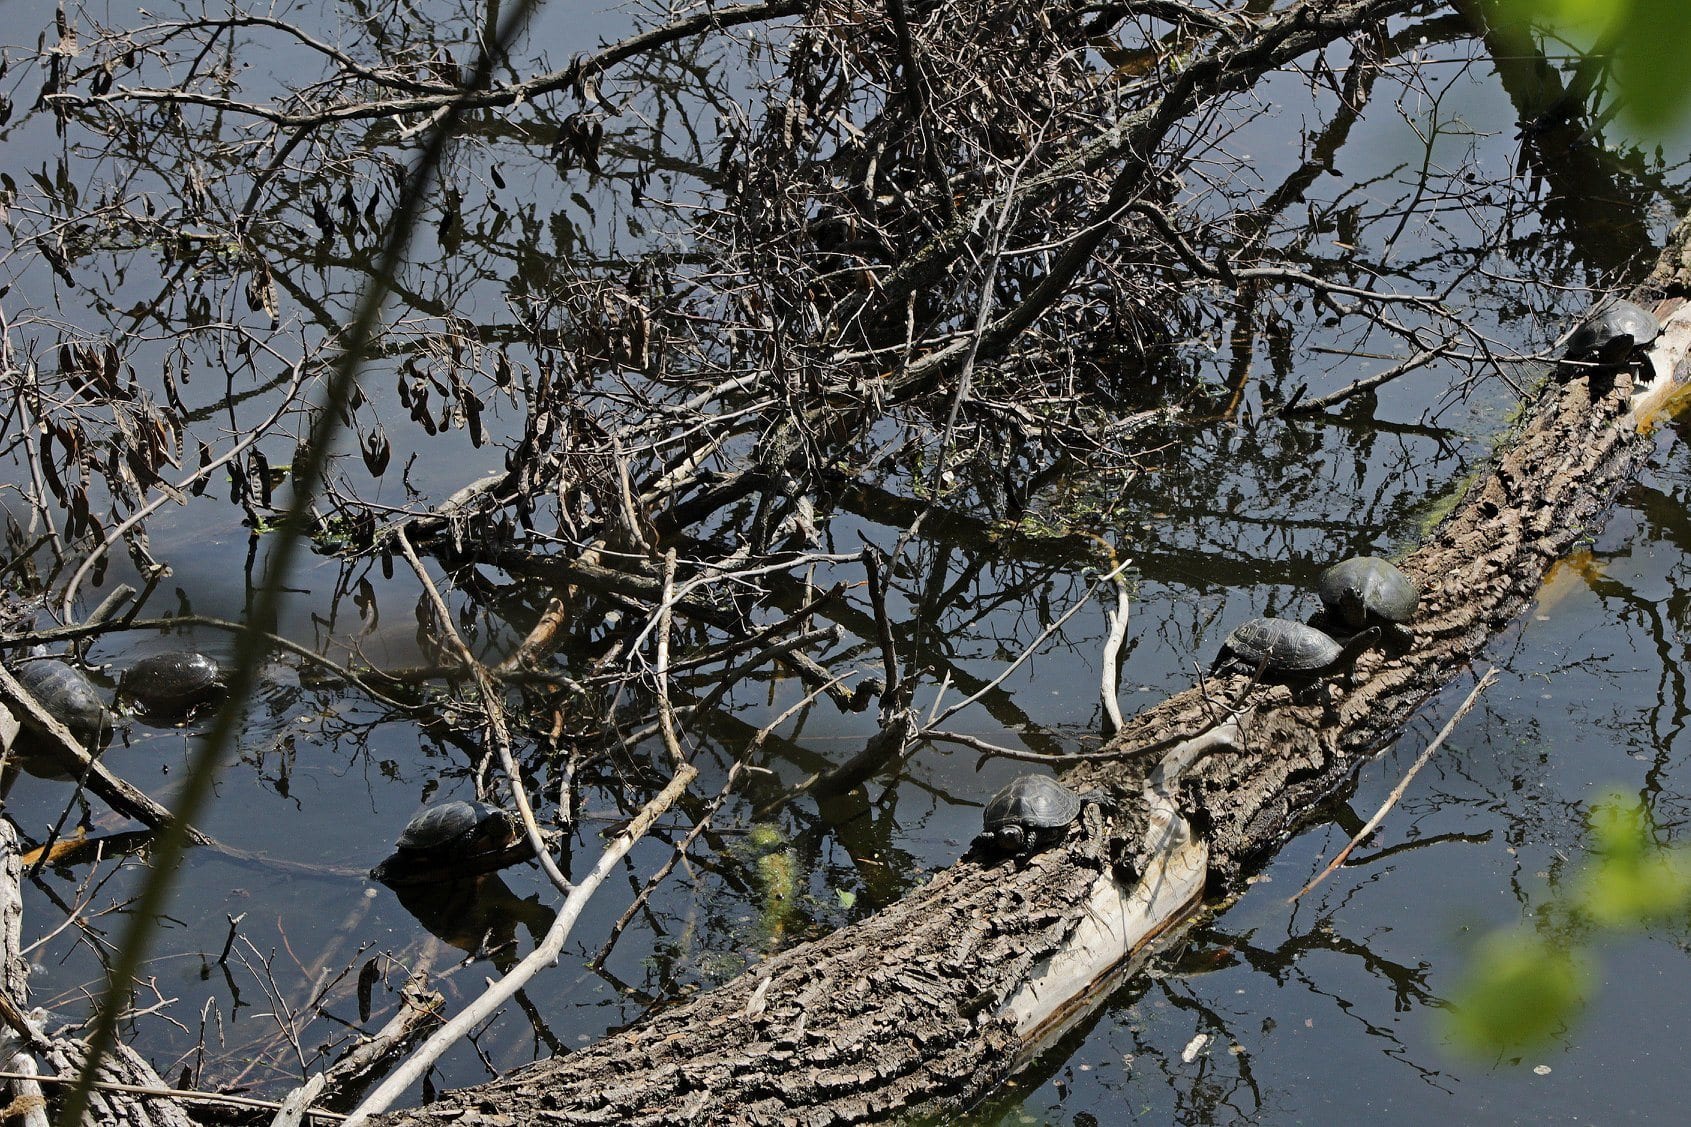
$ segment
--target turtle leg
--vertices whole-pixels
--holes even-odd
[[[1095,803],[1103,809],[1112,812],[1120,811],[1120,803],[1115,796],[1102,789],[1092,789],[1081,793],[1079,797],[1085,802]]]
[[[1325,682],[1322,678],[1299,678],[1295,680],[1284,676],[1280,681],[1287,686],[1294,703],[1306,705],[1320,699],[1326,693]]]
[[[1338,712],[1332,692],[1330,683],[1324,678],[1320,683],[1321,696],[1324,718],[1336,722],[1338,718]],[[1347,689],[1351,686],[1347,677]]]
[[[1635,348],[1635,339],[1632,333],[1619,333],[1598,352],[1596,361],[1601,367],[1611,369],[1623,367],[1632,359]]]

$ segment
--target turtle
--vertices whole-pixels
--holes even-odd
[[[1422,592],[1421,586],[1389,561],[1374,556],[1358,556],[1346,559],[1323,570],[1318,580],[1318,594],[1331,619],[1351,629],[1361,629],[1369,625],[1400,624],[1408,621],[1414,612]]]
[[[82,743],[92,746],[103,744],[112,730],[110,713],[92,681],[79,669],[61,660],[49,659],[25,662],[16,672],[16,678],[46,711],[61,723]]]
[[[428,808],[411,817],[396,840],[394,853],[370,871],[373,878],[388,883],[407,883],[439,877],[464,877],[493,871],[532,856],[532,850],[516,818],[506,811],[475,801],[451,800]]]
[[[120,684],[121,694],[135,703],[144,715],[160,718],[173,719],[184,717],[197,706],[216,698],[226,688],[221,669],[215,660],[201,653],[188,651],[155,654],[134,663],[123,675]]]
[[[982,832],[974,842],[986,851],[1017,856],[1027,855],[1061,841],[1080,814],[1086,801],[1108,802],[1100,792],[1077,793],[1046,775],[1029,774],[1015,779],[993,796],[984,809]]]
[[[1660,321],[1648,310],[1625,299],[1611,298],[1600,302],[1591,309],[1567,337],[1564,353],[1565,361],[1611,367],[1624,363],[1636,348],[1642,348],[1654,341],[1661,331]]]
[[[1263,680],[1297,686],[1315,683],[1331,673],[1344,669],[1348,680],[1356,657],[1380,637],[1379,627],[1369,627],[1341,642],[1317,628],[1295,621],[1270,617],[1259,617],[1241,624],[1229,634],[1211,668],[1213,674],[1238,673],[1253,675],[1260,669]]]

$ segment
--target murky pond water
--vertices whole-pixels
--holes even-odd
[[[1467,688],[1461,681],[1304,833],[1098,1016],[976,1115],[981,1122],[1151,1121],[1179,1123],[1677,1121],[1675,1035],[1691,1009],[1683,921],[1600,941],[1601,987],[1575,1025],[1533,1053],[1478,1061],[1452,1051],[1441,1010],[1484,935],[1536,918],[1584,854],[1589,803],[1615,787],[1644,801],[1665,843],[1679,842],[1691,780],[1679,780],[1691,478],[1676,434],[1576,567],[1562,571],[1532,615],[1488,650],[1504,675],[1350,865],[1294,907],[1285,903],[1378,805]],[[966,469],[959,503],[928,518],[895,565],[889,607],[922,713],[977,690],[1086,592],[1101,536],[1132,561],[1135,589],[1121,700],[1129,712],[1186,686],[1232,624],[1259,613],[1307,614],[1312,577],[1331,558],[1408,547],[1506,426],[1513,391],[1433,366],[1387,386],[1364,408],[1312,421],[1277,421],[1275,404],[1328,391],[1401,358],[1399,344],[1310,304],[1251,310],[1215,289],[1215,307],[1237,312],[1166,346],[1170,374],[1193,385],[1186,418],[1043,474]],[[411,968],[425,967],[456,1009],[550,926],[557,894],[527,865],[473,885],[399,894],[364,877],[423,803],[479,795],[474,725],[423,689],[423,721],[279,652],[266,663],[202,827],[229,848],[190,853],[124,1030],[170,1080],[280,1092],[364,1020],[355,985],[366,962],[381,973],[377,1023]],[[771,951],[865,915],[955,858],[978,828],[980,803],[1023,766],[936,745],[847,798],[761,807],[807,775],[853,754],[877,728],[876,715],[813,705],[775,731],[699,841],[605,951],[622,914],[718,791],[754,734],[805,695],[800,679],[759,668],[686,731],[701,776],[687,805],[635,848],[581,918],[562,961],[439,1068],[431,1083],[451,1087],[592,1041],[668,999],[724,981]],[[1266,214],[1264,236],[1339,278],[1356,263],[1392,263],[1394,288],[1439,293],[1508,349],[1546,346],[1584,293],[1659,237],[1683,194],[1684,168],[1622,142],[1604,168],[1629,199],[1594,216],[1535,195],[1514,134],[1516,113],[1480,49],[1437,20],[1393,30],[1426,39],[1430,62],[1329,135],[1328,176],[1290,188],[1315,140],[1300,116],[1334,108],[1302,75],[1273,78],[1223,141],[1262,181],[1242,189],[1264,200],[1283,187],[1299,206]],[[556,121],[484,119],[450,160],[396,299],[394,354],[372,366],[357,438],[392,440],[389,467],[355,480],[365,504],[419,512],[503,465],[525,422],[516,396],[496,392],[507,355],[537,382],[568,379],[500,335],[537,309],[553,260],[615,258],[655,244],[710,178],[727,113],[633,75],[606,96],[640,127],[606,141],[604,178],[558,165]],[[287,330],[267,336],[265,308],[226,280],[250,267],[228,247],[184,244],[164,256],[145,231],[123,247],[80,248],[77,287],[38,259],[13,254],[4,302],[20,351],[47,367],[62,334],[126,334],[126,362],[161,401],[167,373],[200,440],[223,446],[275,408],[292,363],[337,329],[372,258],[380,191],[335,169],[282,206],[271,243]],[[294,574],[276,633],[334,661],[394,669],[438,660],[441,631],[408,569],[320,543]],[[144,588],[142,614],[243,620],[274,540],[221,480],[148,523],[149,551],[171,570],[154,587],[120,548],[74,602],[83,615],[120,581]],[[616,733],[573,755],[565,699],[525,685],[520,742],[531,792],[572,811],[567,847],[579,870],[654,788],[660,754],[650,736]],[[83,1015],[147,854],[47,864],[25,887],[35,998],[68,1019]],[[1086,610],[951,727],[984,741],[1055,753],[1096,745],[1101,606]],[[874,617],[854,555],[860,538],[890,550],[922,508],[902,467],[834,483],[810,591],[850,583],[816,660],[860,679],[879,672]],[[143,190],[178,199],[169,177],[36,110],[5,127],[17,210],[51,216],[73,181],[82,195]],[[162,802],[174,796],[203,716],[181,728],[126,719],[103,762]],[[503,658],[542,612],[549,588],[485,574],[458,626],[485,660]],[[137,828],[51,778],[9,777],[4,811],[35,842],[62,823],[98,836]],[[85,654],[108,686],[139,656],[189,646],[228,660],[231,632],[203,625],[105,634]],[[29,453],[14,445],[6,473],[17,586],[32,564],[50,592],[66,580],[28,527]],[[534,41],[556,42],[549,65],[622,31],[624,15],[552,6]],[[589,682],[633,611],[606,599],[551,672]],[[480,376],[480,405],[441,377],[426,408],[401,400],[455,364]],[[280,494],[303,422],[296,420],[263,442]],[[224,317],[246,328],[206,342],[177,340],[174,327]],[[1180,189],[1198,215],[1228,207],[1195,177]],[[770,64],[754,44],[751,70],[719,85],[747,97]],[[292,85],[284,55],[250,83]],[[329,5],[297,18],[337,28],[346,12]],[[716,64],[681,52],[662,77]],[[238,145],[218,168],[244,184]]]
[[[1626,498],[1580,568],[1560,571],[1528,619],[1496,640],[1485,655],[1504,675],[1408,789],[1384,825],[1344,868],[1294,906],[1287,903],[1385,799],[1468,686],[1461,683],[1432,706],[1392,752],[1368,766],[1329,822],[1289,843],[1237,898],[1169,952],[1152,981],[1116,996],[1103,1016],[987,1120],[998,1122],[1079,1122],[1124,1108],[1151,1122],[1426,1122],[1443,1117],[1471,1123],[1677,1122],[1684,1113],[1670,1077],[1686,1018],[1685,920],[1592,938],[1596,988],[1579,1017],[1548,1044],[1480,1059],[1455,1050],[1443,1010],[1485,936],[1522,925],[1530,931],[1569,927],[1555,899],[1567,896],[1589,848],[1584,819],[1593,801],[1615,791],[1646,805],[1663,844],[1683,844],[1686,806],[1684,723],[1686,504],[1691,477],[1679,435],[1664,436],[1654,466]]]

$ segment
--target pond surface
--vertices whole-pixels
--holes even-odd
[[[1552,932],[1570,925],[1556,898],[1568,896],[1588,850],[1584,818],[1592,803],[1613,791],[1646,806],[1662,844],[1683,844],[1686,806],[1684,723],[1686,497],[1691,481],[1680,435],[1665,435],[1651,470],[1627,496],[1586,559],[1558,571],[1528,619],[1493,642],[1486,656],[1503,674],[1350,862],[1293,907],[1286,900],[1322,868],[1391,791],[1471,682],[1457,684],[1390,753],[1368,766],[1331,821],[1290,842],[1242,893],[1168,953],[1150,982],[1121,992],[1091,1029],[1076,1037],[987,1122],[1073,1122],[1124,1107],[1152,1123],[1345,1122],[1425,1123],[1445,1116],[1466,1123],[1678,1122],[1684,1112],[1668,1076],[1686,1018],[1686,923],[1682,915],[1642,930],[1591,936],[1596,988],[1578,1019],[1547,1044],[1479,1058],[1455,1050],[1442,1010],[1485,936],[1516,928]]]
[[[1691,1020],[1686,921],[1591,938],[1600,983],[1580,1017],[1546,1046],[1477,1060],[1452,1048],[1443,1009],[1486,935],[1540,920],[1583,863],[1590,804],[1616,789],[1645,804],[1662,845],[1682,843],[1691,777],[1681,783],[1690,475],[1679,434],[1664,433],[1651,468],[1527,617],[1487,650],[1502,675],[1351,863],[1294,906],[1285,903],[1374,811],[1473,682],[1462,677],[1334,805],[1089,1023],[971,1117],[976,1122],[1380,1123],[1681,1121],[1676,1036]],[[1120,700],[1129,712],[1185,687],[1231,626],[1257,614],[1307,615],[1319,568],[1347,554],[1406,551],[1506,429],[1514,392],[1446,365],[1416,371],[1345,414],[1282,423],[1271,410],[1306,386],[1316,396],[1401,359],[1396,343],[1300,301],[1225,344],[1247,312],[1217,295],[1206,331],[1168,345],[1192,409],[1144,438],[997,489],[985,475],[927,520],[896,561],[888,607],[924,713],[983,686],[1087,590],[1100,536],[1133,562],[1134,596]],[[480,795],[473,724],[454,717],[440,682],[406,695],[424,705],[421,721],[280,652],[265,664],[202,827],[230,848],[188,855],[124,1032],[171,1081],[281,1093],[359,1027],[384,1021],[409,970],[425,967],[456,1010],[550,926],[558,896],[530,865],[469,885],[398,894],[363,876],[424,803]],[[869,913],[956,858],[978,828],[980,805],[1024,765],[937,745],[843,799],[759,808],[810,773],[853,754],[877,728],[876,716],[815,704],[780,726],[684,860],[611,942],[618,919],[720,789],[752,735],[803,698],[803,683],[762,667],[685,733],[701,775],[691,801],[636,847],[580,920],[561,963],[438,1067],[432,1086],[452,1087],[593,1041],[666,1000],[722,982],[771,952]],[[1685,167],[1610,129],[1607,171],[1628,203],[1588,215],[1520,166],[1514,108],[1481,46],[1431,19],[1423,67],[1374,91],[1299,204],[1274,218],[1269,240],[1339,278],[1356,262],[1391,263],[1393,287],[1441,293],[1510,352],[1546,347],[1572,312],[1659,238],[1684,200]],[[599,177],[555,167],[549,140],[491,120],[446,165],[458,222],[434,210],[393,303],[393,344],[362,384],[394,448],[388,469],[357,479],[365,503],[420,511],[502,465],[525,420],[515,396],[485,395],[487,441],[472,440],[461,415],[434,435],[391,389],[448,353],[453,318],[480,327],[464,362],[492,381],[494,337],[525,309],[547,256],[610,261],[663,243],[676,212],[645,209],[628,187],[685,203],[718,153],[718,109],[676,75],[724,62],[680,54],[654,91],[622,78]],[[263,337],[222,250],[201,248],[174,274],[147,238],[80,251],[77,286],[21,251],[5,260],[14,349],[45,366],[62,335],[127,333],[125,359],[152,392],[173,372],[192,435],[221,448],[278,406],[288,372],[344,319],[372,255],[368,229],[317,240],[305,215],[342,188],[328,174],[276,209],[282,327],[257,353],[177,340],[176,325],[225,317]],[[143,589],[141,614],[243,620],[272,545],[222,481],[149,520],[148,549],[170,572],[155,583],[120,549],[72,600],[80,618],[121,581]],[[441,632],[406,566],[319,546],[296,571],[275,633],[335,661],[395,669],[437,661]],[[74,1021],[103,986],[107,948],[149,858],[143,851],[46,865],[25,886],[34,1000]],[[949,727],[988,742],[1053,754],[1097,746],[1102,603],[1095,604]],[[547,735],[537,707],[518,738],[532,792],[570,811],[565,871],[585,871],[604,839],[660,782],[654,740],[619,733],[584,750]],[[21,85],[5,138],[23,228],[67,206],[64,190],[177,194],[170,175],[71,116],[62,136]],[[834,617],[848,629],[814,656],[858,679],[880,672],[872,612],[854,556],[862,539],[891,551],[920,509],[909,477],[887,471],[835,483],[812,587],[854,583]],[[1214,138],[1261,180],[1241,190],[1265,198],[1301,165],[1333,98],[1288,73],[1269,80]],[[204,716],[176,728],[126,719],[103,762],[164,803],[174,798]],[[98,836],[137,828],[55,779],[9,775],[4,811],[35,842],[62,822]],[[54,607],[66,577],[29,528],[30,467],[12,418],[6,479],[14,589]],[[531,580],[453,597],[460,627],[485,661],[508,654],[551,593]],[[139,656],[186,647],[230,659],[231,633],[199,625],[103,634],[83,655],[107,687]],[[552,6],[534,34],[554,66],[629,27],[625,13]],[[587,681],[627,611],[602,608],[555,671]],[[711,96],[749,98],[775,66],[756,43]],[[272,467],[287,467],[305,423],[297,418],[262,441]],[[285,51],[260,67],[248,93],[294,85]],[[382,978],[373,1019],[359,1015],[356,978],[372,959]],[[345,31],[353,6],[296,9],[303,25]],[[1194,176],[1184,201],[1200,216],[1229,206]],[[34,27],[11,33],[12,55],[33,50]],[[222,173],[245,184],[235,149]],[[543,69],[525,46],[515,69]]]

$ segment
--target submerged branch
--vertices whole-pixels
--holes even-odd
[[[455,1045],[468,1032],[490,1016],[535,975],[555,964],[584,906],[618,862],[643,837],[661,815],[683,795],[698,771],[684,762],[667,784],[606,847],[595,867],[574,886],[548,932],[535,949],[471,1004],[443,1025],[412,1056],[356,1107],[347,1120],[356,1127],[386,1108],[423,1078],[440,1056]]]
[[[1497,680],[1496,668],[1487,670],[1434,738],[1412,764],[1375,813],[1328,864],[1287,901],[1291,903],[1299,900],[1339,868],[1361,842],[1367,839],[1379,826],[1404,793],[1412,780],[1441,747],[1460,721],[1474,706],[1482,693]]]

